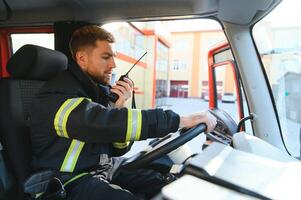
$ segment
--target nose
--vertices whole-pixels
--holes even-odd
[[[113,69],[114,68],[116,68],[115,60],[113,56],[110,60],[110,62],[109,67]]]

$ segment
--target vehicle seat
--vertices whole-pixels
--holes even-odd
[[[0,131],[1,129],[0,140],[3,146],[4,152],[7,159],[7,164],[15,179],[16,185],[15,185],[18,195],[17,199],[22,199],[23,193],[23,182],[32,173],[31,164],[31,149],[29,129],[27,125],[28,114],[31,106],[32,99],[45,82],[53,77],[60,72],[67,69],[67,65],[68,61],[66,56],[60,52],[33,45],[25,45],[18,50],[10,59],[7,65],[7,69],[11,76],[12,77],[0,79],[0,91],[1,95],[0,102]]]

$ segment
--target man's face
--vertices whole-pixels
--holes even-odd
[[[85,73],[87,73],[95,82],[100,83],[101,83],[105,85],[111,84],[110,83],[112,76],[113,69],[115,68],[114,53],[112,49],[112,44],[107,41],[103,41],[97,40],[96,43],[96,47],[91,47],[87,48],[84,50],[80,50],[79,57],[77,55],[77,62]]]

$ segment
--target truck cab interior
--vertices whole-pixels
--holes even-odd
[[[208,53],[208,110],[219,119],[216,129],[211,133],[204,134],[206,127],[202,124],[188,130],[180,130],[165,137],[150,141],[145,149],[141,149],[129,156],[122,167],[129,170],[133,170],[143,167],[168,154],[174,162],[169,172],[176,176],[175,181],[163,188],[157,199],[198,199],[202,197],[210,199],[246,199],[250,198],[267,199],[297,199],[300,194],[297,183],[301,181],[301,166],[299,162],[300,150],[298,154],[292,153],[285,142],[279,108],[264,68],[262,58],[267,55],[261,53],[252,32],[255,25],[281,4],[281,0],[175,0],[128,0],[90,0],[86,1],[72,0],[46,0],[42,1],[28,0],[1,0],[0,5],[0,60],[1,64],[0,81],[0,141],[2,147],[0,157],[0,199],[25,199],[24,184],[33,172],[31,168],[31,158],[30,135],[27,123],[31,100],[45,82],[68,67],[68,60],[72,59],[69,50],[69,40],[73,31],[79,27],[91,24],[103,25],[109,22],[143,22],[203,19],[209,19],[219,24],[227,41],[212,47]],[[219,108],[219,98],[218,71],[224,66],[230,67],[235,86],[235,97],[233,101],[237,103],[237,120],[228,110]],[[11,35],[21,33],[52,33],[54,38],[53,50],[36,45],[26,44],[14,52]],[[200,151],[196,154],[186,154],[187,142],[201,135],[206,135],[206,145],[199,144]],[[299,52],[293,54],[300,56]]]

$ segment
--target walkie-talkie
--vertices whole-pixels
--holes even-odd
[[[129,73],[136,65],[147,53],[146,51],[134,64],[127,72],[126,74],[122,75],[119,79],[119,81],[123,81],[124,78],[129,78],[128,75]],[[112,92],[108,94],[108,96],[109,100],[115,103],[118,99],[120,97],[115,93]]]

